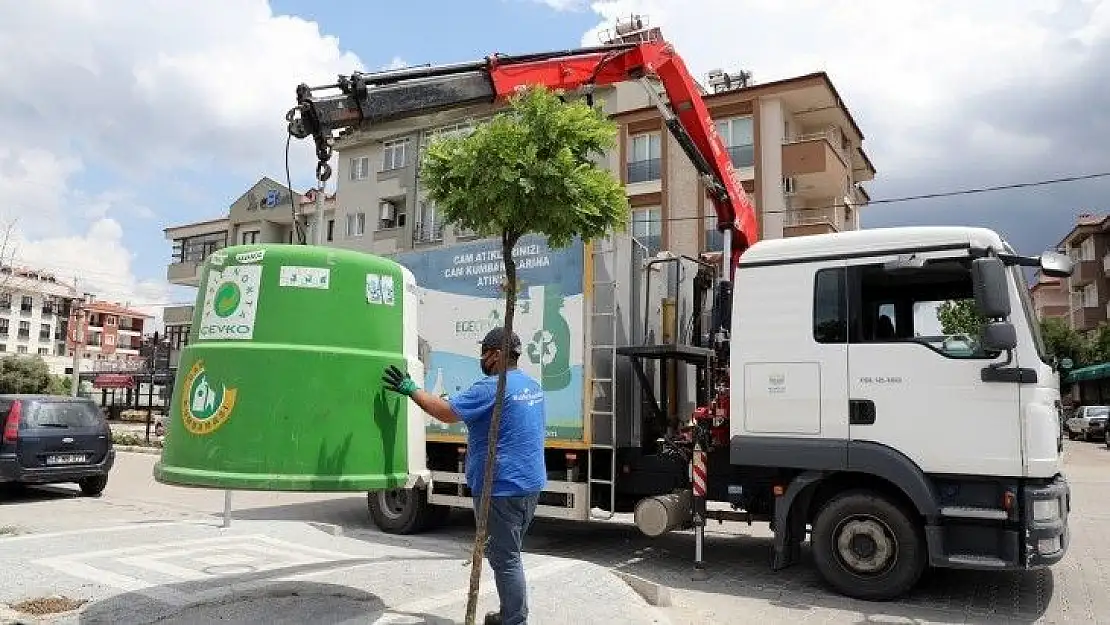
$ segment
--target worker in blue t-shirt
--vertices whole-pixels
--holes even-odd
[[[526,585],[520,552],[522,539],[531,524],[541,491],[546,485],[544,449],[546,427],[543,389],[537,382],[517,368],[522,345],[515,332],[510,338],[505,395],[499,429],[488,522],[488,541],[485,552],[494,574],[500,602],[500,612],[487,614],[484,622],[488,625],[520,625],[527,622]],[[392,366],[388,367],[382,381],[387,389],[410,397],[425,412],[443,423],[464,422],[468,433],[466,480],[472,494],[476,517],[479,509],[488,447],[488,434],[495,400],[504,328],[498,327],[490,331],[481,342],[479,360],[484,377],[465,390],[445,400],[419,388],[407,374]]]

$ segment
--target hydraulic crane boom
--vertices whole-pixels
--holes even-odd
[[[297,105],[287,116],[290,134],[298,138],[314,137],[318,159],[317,176],[323,182],[330,177],[333,131],[370,127],[377,124],[473,105],[488,104],[506,99],[522,87],[538,84],[553,90],[580,91],[590,98],[593,88],[633,80],[657,79],[666,93],[666,104],[650,83],[645,83],[666,124],[699,173],[717,213],[717,227],[724,235],[722,282],[730,282],[741,253],[758,240],[758,225],[753,205],[738,182],[728,153],[722,142],[697,85],[674,48],[660,37],[658,29],[623,31],[617,41],[598,47],[509,56],[496,54],[478,62],[339,76],[338,83],[314,88],[304,84],[297,87]],[[339,88],[339,94],[314,97],[317,90]],[[727,301],[729,288],[717,293]]]

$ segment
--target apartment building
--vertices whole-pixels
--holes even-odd
[[[305,227],[306,238],[310,242],[315,241],[317,236],[316,191],[296,192],[268,177],[263,177],[228,206],[226,217],[164,229],[165,238],[173,244],[171,260],[167,270],[167,280],[174,285],[196,288],[199,284],[201,269],[204,261],[212,252],[232,245],[258,243],[292,243],[295,232],[291,201],[297,205],[301,225]],[[176,366],[178,354],[187,342],[193,315],[193,305],[165,307],[164,312],[165,338],[170,347],[170,367]],[[325,219],[325,242],[332,242],[334,237],[336,196],[325,194],[323,200]]]
[[[1067,283],[1063,279],[1045,276],[1038,271],[1035,276],[1034,282],[1030,287],[1030,296],[1036,316],[1040,320],[1056,318],[1068,320],[1070,312],[1070,301]]]
[[[1102,325],[1107,322],[1110,305],[1110,215],[1098,216],[1090,214],[1081,214],[1075,225],[1057,246],[1070,256],[1075,264],[1074,273],[1066,280],[1068,297],[1068,319],[1071,327],[1090,336]]]
[[[65,363],[64,359],[69,301],[78,296],[75,287],[60,280],[50,273],[24,268],[0,266],[0,354],[24,354],[42,356],[47,362],[53,374],[64,374]]]
[[[143,335],[146,322],[152,316],[117,303],[97,300],[86,296],[79,313],[75,307],[69,314],[69,331],[66,336],[65,353],[71,359],[79,344],[82,359],[91,363],[90,369],[96,371],[119,370],[132,370],[141,368],[145,361],[140,352],[143,345]]]
[[[870,199],[862,184],[874,179],[875,169],[862,147],[862,132],[827,75],[821,72],[763,84],[725,88],[703,95],[743,185],[758,209],[763,238],[771,238],[858,229],[860,210]],[[338,143],[338,227],[335,246],[386,255],[473,239],[473,234],[447,226],[422,189],[418,165],[422,148],[437,136],[464,133],[496,112],[491,106],[477,106],[378,126],[372,130],[347,134]],[[632,211],[631,232],[652,251],[664,248],[687,254],[720,250],[721,237],[715,228],[715,214],[693,165],[664,125],[660,114],[640,84],[626,83],[596,93],[620,129],[619,147],[608,155],[605,164],[626,186]]]

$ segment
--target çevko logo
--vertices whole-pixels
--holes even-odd
[[[205,288],[205,296],[198,338],[202,340],[216,339],[229,340],[249,340],[253,338],[261,278],[263,267],[259,265],[243,265],[229,267],[222,271],[211,268]]]
[[[184,381],[185,394],[181,398],[181,411],[183,423],[188,432],[198,435],[208,435],[218,429],[230,418],[237,400],[237,389],[215,384],[209,378],[202,360],[198,360],[190,369]]]

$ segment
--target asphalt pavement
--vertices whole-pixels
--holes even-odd
[[[38,621],[0,609],[0,623],[338,623],[462,623],[473,525],[469,511],[459,512],[446,528],[409,538],[381,534],[368,521],[364,495],[235,492],[231,527],[222,529],[223,491],[167,487],[152,481],[153,455],[122,453],[104,496],[89,500],[67,486],[32,489],[0,498],[0,605],[60,594],[85,602],[79,613]],[[709,526],[706,547],[709,580],[691,580],[692,537],[686,532],[652,539],[643,536],[627,522],[585,524],[538,520],[525,545],[532,604],[532,623],[664,623],[698,625],[757,623],[1110,623],[1110,593],[1106,593],[1110,545],[1105,528],[1110,516],[1110,452],[1102,445],[1066,441],[1066,470],[1073,488],[1072,543],[1066,560],[1049,570],[1015,573],[934,571],[904,600],[886,603],[857,602],[832,593],[820,582],[806,552],[800,565],[777,573],[767,568],[768,535],[765,528],[734,523]],[[616,570],[668,587],[672,605],[654,608],[617,578]],[[495,606],[494,584],[486,567],[479,614]]]

